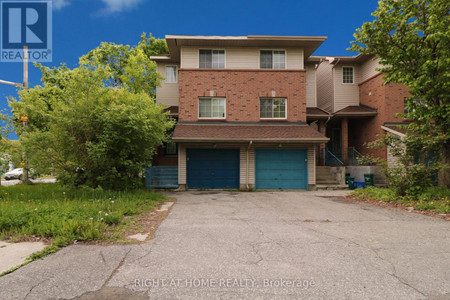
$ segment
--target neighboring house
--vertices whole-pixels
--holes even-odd
[[[397,133],[395,126],[404,121],[395,114],[403,112],[404,98],[409,95],[403,86],[394,84],[383,86],[382,74],[377,71],[378,61],[371,56],[336,57],[310,56],[327,37],[273,36],[181,36],[167,35],[166,39],[170,54],[150,57],[157,63],[157,71],[165,77],[165,81],[157,88],[156,103],[164,104],[172,117],[178,120],[171,142],[159,148],[153,165],[174,168],[177,175],[176,184],[182,188],[206,188],[307,189],[316,186],[316,165],[344,166],[357,164],[356,156],[369,154],[386,158],[386,150],[367,149],[366,143],[375,140],[377,136],[387,131]],[[321,173],[326,175],[329,169],[321,169]],[[337,181],[342,184],[343,175]],[[338,171],[345,174],[345,168]]]
[[[323,159],[323,164],[327,164],[326,160],[328,157],[328,163],[338,165],[347,165],[357,164],[356,158],[361,155],[370,155],[381,158],[387,158],[387,149],[368,149],[367,143],[373,141],[386,132],[402,135],[397,126],[406,123],[404,119],[396,114],[404,112],[404,101],[409,95],[406,87],[400,84],[393,84],[383,85],[383,74],[375,69],[381,67],[378,59],[373,56],[361,54],[353,57],[311,57],[321,61],[316,71],[318,106],[332,114],[332,118],[328,122],[325,129],[323,121],[319,123],[319,130],[324,130],[330,140],[320,154]],[[338,158],[339,162],[334,158]]]
[[[178,122],[173,133],[173,142],[177,143],[177,153],[169,142],[154,160],[170,166],[176,163],[173,157],[177,157],[179,187],[193,188],[226,188],[233,189],[254,187],[258,189],[306,189],[315,186],[316,146],[329,140],[307,124],[308,112],[318,114],[320,118],[328,117],[328,113],[319,109],[307,110],[307,106],[315,108],[317,101],[315,82],[315,61],[310,61],[309,57],[326,38],[321,37],[271,36],[179,36],[167,35],[166,40],[171,54],[150,57],[157,62],[159,72],[167,79],[157,90],[157,103],[164,103],[171,112],[178,112]]]

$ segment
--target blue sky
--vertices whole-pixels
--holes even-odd
[[[360,27],[364,22],[372,20],[371,14],[377,6],[377,0],[307,0],[246,0],[209,1],[199,0],[175,0],[165,1],[143,0],[53,0],[53,62],[44,65],[55,66],[65,62],[69,67],[75,67],[79,57],[97,46],[103,41],[125,44],[136,44],[142,32],[150,32],[156,37],[163,37],[167,34],[206,35],[314,35],[327,36],[328,38],[314,54],[319,55],[356,55],[346,50],[349,46],[356,28]],[[0,79],[18,82],[22,82],[22,63],[0,63]],[[0,109],[8,108],[6,96],[16,96],[16,88],[0,84]],[[40,72],[30,64],[30,87],[40,83]]]

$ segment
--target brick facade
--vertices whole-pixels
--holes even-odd
[[[350,120],[349,126],[350,142],[356,149],[364,155],[372,155],[381,158],[386,158],[387,154],[386,149],[371,149],[367,148],[366,144],[377,139],[385,133],[380,127],[386,123],[396,123],[405,121],[400,117],[395,114],[404,112],[404,98],[410,96],[405,86],[401,84],[389,84],[383,87],[383,74],[380,73],[359,84],[359,91],[360,103],[377,109],[378,113],[377,116],[366,119]]]
[[[198,97],[221,97],[226,98],[226,121],[235,122],[260,122],[260,98],[267,97],[276,97],[287,98],[287,122],[306,122],[306,72],[301,70],[238,70],[216,69],[180,69],[178,78],[179,84],[179,121],[198,121]]]

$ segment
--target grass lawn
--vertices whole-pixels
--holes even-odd
[[[375,200],[399,204],[403,206],[412,207],[416,210],[423,211],[429,211],[441,214],[450,214],[450,189],[446,188],[433,187],[428,189],[424,192],[413,198],[409,197],[400,197],[395,195],[394,191],[388,188],[368,187],[354,190],[351,195],[353,197],[364,200]]]
[[[0,186],[0,239],[18,241],[38,237],[51,240],[51,245],[31,258],[41,257],[75,241],[92,241],[96,240],[111,241],[123,241],[122,234],[134,226],[141,213],[148,211],[167,199],[161,194],[146,190],[123,192],[84,188],[80,189],[71,189],[58,184],[36,184],[30,185]]]

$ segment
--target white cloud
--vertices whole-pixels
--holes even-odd
[[[53,0],[53,3],[52,4],[54,9],[59,10],[66,6],[68,6],[70,4],[68,0]]]
[[[104,2],[105,7],[102,9],[103,13],[116,13],[124,11],[129,10],[135,7],[140,3],[144,1],[145,0],[100,0],[103,4]],[[53,0],[53,7],[55,10],[59,10],[71,4],[74,0]]]
[[[125,10],[128,10],[133,8],[143,1],[144,0],[101,0],[106,6],[106,11],[112,13],[121,12]]]

